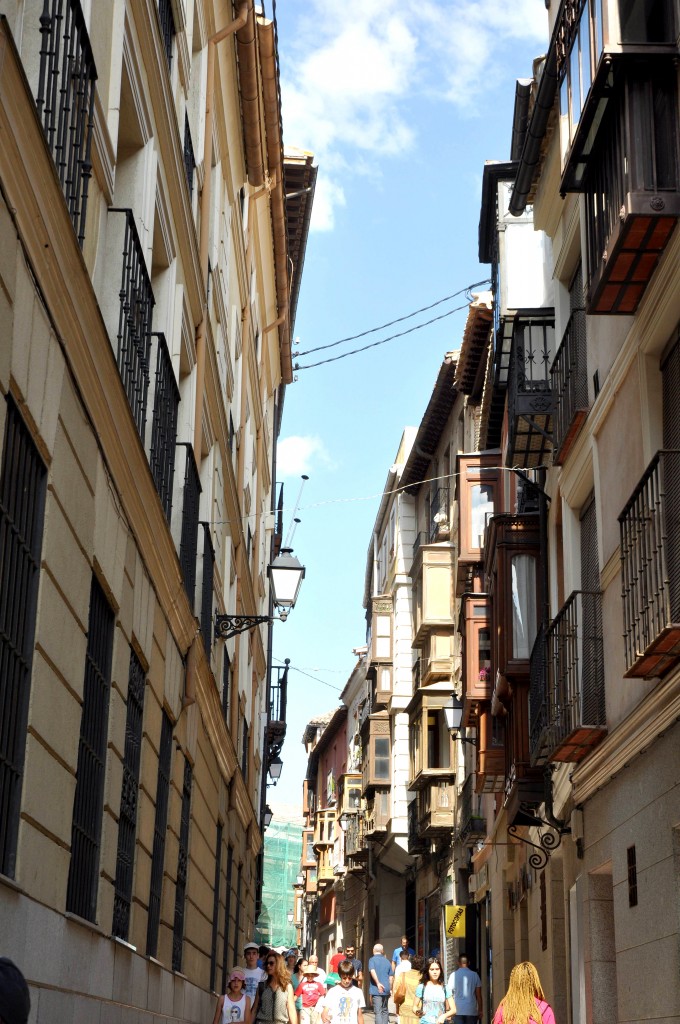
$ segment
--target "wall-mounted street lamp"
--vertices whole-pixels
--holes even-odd
[[[295,888],[303,888],[305,883],[305,877],[303,873],[299,873],[296,877]]]
[[[290,910],[287,913],[287,920],[288,924],[292,924],[294,920],[294,913],[292,909],[288,909]]]
[[[271,780],[275,783],[280,777],[283,765],[281,757],[278,754],[270,761],[268,769]]]
[[[463,711],[463,703],[452,693],[450,704],[443,708],[448,729],[454,736],[462,742],[477,746],[477,741],[473,738],[467,738],[464,734],[461,724]]]
[[[236,635],[249,630],[262,623],[270,623],[276,619],[285,622],[290,611],[296,604],[302,580],[305,575],[305,569],[293,554],[291,548],[283,548],[277,558],[268,566],[267,573],[270,581],[273,603],[279,612],[279,616],[255,615],[237,615],[217,614],[215,618],[215,639],[228,639]]]
[[[263,825],[265,829],[268,828],[272,821],[273,817],[273,813],[270,807],[267,805],[264,812],[263,817]]]

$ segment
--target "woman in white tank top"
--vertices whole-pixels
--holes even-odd
[[[251,1024],[251,999],[244,993],[245,975],[241,968],[234,967],[229,975],[226,993],[219,998],[216,1009],[213,1024]]]

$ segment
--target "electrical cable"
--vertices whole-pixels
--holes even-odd
[[[325,350],[347,342],[352,341],[382,330],[427,311],[464,293],[471,293],[471,289],[492,283],[489,278],[483,281],[473,283],[455,292],[417,310],[376,327],[364,331],[357,334],[340,339],[336,341],[300,352],[295,353],[295,357],[303,357],[318,351]]]
[[[324,364],[336,361],[381,345],[387,342],[414,332],[446,318],[466,308],[470,304],[467,302],[423,323],[402,331],[370,344],[345,353],[316,362],[312,364],[302,365],[296,363],[294,367],[294,371],[304,370],[317,367]]]
[[[292,664],[288,665],[289,671],[295,671],[309,678],[322,685],[324,685],[333,690],[341,694],[343,688],[335,686],[332,684],[298,668]],[[280,665],[285,664],[279,659],[273,656],[272,660]]]

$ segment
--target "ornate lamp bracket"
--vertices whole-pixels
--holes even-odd
[[[237,615],[217,614],[215,617],[215,638],[227,640],[240,633],[248,631],[258,625],[272,622],[272,617],[264,615]]]
[[[508,835],[532,847],[535,852],[531,853],[528,859],[530,867],[538,871],[542,870],[547,864],[551,855],[561,844],[562,836],[571,832],[570,827],[562,825],[559,827],[522,808],[517,814],[513,823],[508,828]],[[523,826],[536,827],[539,831],[538,844],[522,835],[517,831]],[[549,829],[545,832],[541,830]]]

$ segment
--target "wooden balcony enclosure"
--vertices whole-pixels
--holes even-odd
[[[411,569],[415,590],[413,647],[420,649],[433,631],[455,630],[455,590],[453,580],[453,571],[455,559],[455,548],[449,543],[420,546]]]

